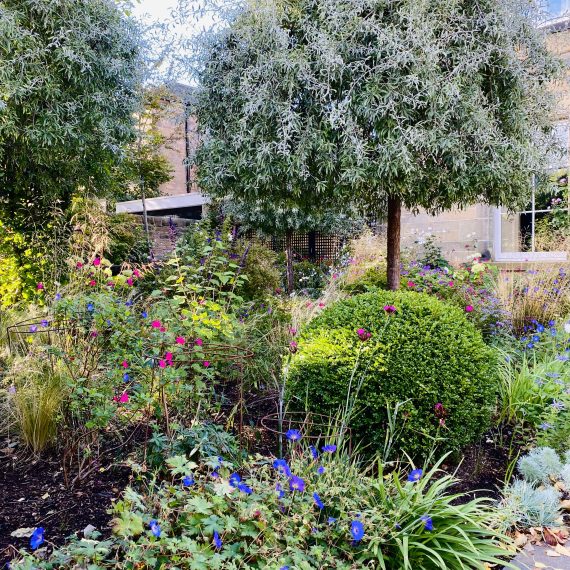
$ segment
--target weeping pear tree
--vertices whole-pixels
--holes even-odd
[[[204,55],[203,66],[199,74],[199,88],[194,91],[194,106],[201,143],[195,155],[200,188],[213,198],[224,202],[226,211],[234,216],[243,226],[276,236],[284,236],[287,262],[287,289],[293,290],[293,262],[292,235],[298,231],[336,231],[350,223],[352,209],[333,188],[338,175],[329,122],[310,89],[311,74],[296,20],[278,5],[256,4],[235,18],[232,25],[209,35],[202,46]]]
[[[75,193],[104,195],[114,188],[117,169],[124,160],[124,147],[135,140],[134,113],[139,107],[141,61],[137,28],[116,1],[104,0],[0,0],[0,216],[13,227],[25,230],[44,220],[57,208],[65,210]]]
[[[478,203],[515,208],[528,200],[532,175],[543,168],[553,144],[552,124],[555,101],[551,83],[560,75],[561,63],[548,52],[540,27],[540,5],[530,0],[276,0],[247,3],[227,27],[210,35],[199,76],[201,84],[197,115],[203,138],[198,158],[200,178],[206,191],[248,203],[281,201],[292,197],[307,211],[329,205],[339,209],[354,203],[368,213],[388,220],[388,286],[396,290],[400,281],[400,216],[403,207],[415,212],[424,209],[434,215],[448,209]]]

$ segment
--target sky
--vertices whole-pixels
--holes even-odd
[[[192,37],[199,31],[211,27],[213,19],[210,15],[197,20],[193,15],[188,15],[184,21],[180,21],[180,17],[176,10],[179,0],[131,0],[131,13],[137,19],[149,25],[155,22],[169,27],[162,30],[151,29],[148,35],[153,51],[168,54],[169,50],[184,55],[184,49],[180,43]],[[188,84],[193,84],[192,78],[184,70],[179,63],[173,67],[168,65],[173,59],[165,55],[159,69],[163,70],[168,69],[168,81],[176,81]],[[185,0],[188,7],[195,8],[204,4],[203,0]],[[179,16],[176,20],[174,14]]]

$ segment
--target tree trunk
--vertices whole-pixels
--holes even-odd
[[[401,218],[401,200],[397,197],[388,196],[388,211],[387,244],[387,285],[389,290],[397,290],[400,286],[400,240]]]
[[[290,295],[293,292],[294,288],[293,257],[293,249],[292,245],[293,231],[288,229],[286,232],[285,241],[286,263],[287,287],[287,291]]]

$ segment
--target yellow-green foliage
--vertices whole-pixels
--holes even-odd
[[[37,284],[40,279],[42,269],[46,262],[46,258],[40,251],[29,244],[26,237],[23,233],[10,230],[0,220],[0,307],[7,308],[20,301],[29,301],[42,302],[42,296],[37,291]]]

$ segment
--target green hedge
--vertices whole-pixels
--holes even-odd
[[[427,295],[410,292],[377,291],[356,296],[333,305],[310,323],[299,340],[299,346],[290,368],[289,395],[294,407],[304,406],[313,412],[327,414],[335,413],[346,402],[348,385],[357,360],[358,366],[353,382],[353,387],[362,383],[356,402],[356,411],[351,421],[351,429],[356,438],[370,444],[373,450],[383,447],[387,420],[386,405],[409,400],[397,426],[401,431],[397,447],[413,455],[422,455],[433,445],[433,437],[445,438],[439,445],[448,450],[457,449],[473,441],[489,427],[497,386],[495,352],[485,345],[481,335],[460,310]],[[445,408],[445,426],[441,427],[434,406],[440,402]],[[371,333],[372,337],[363,342],[356,333],[360,327]],[[383,308],[388,305],[396,306],[397,312],[390,314]]]

